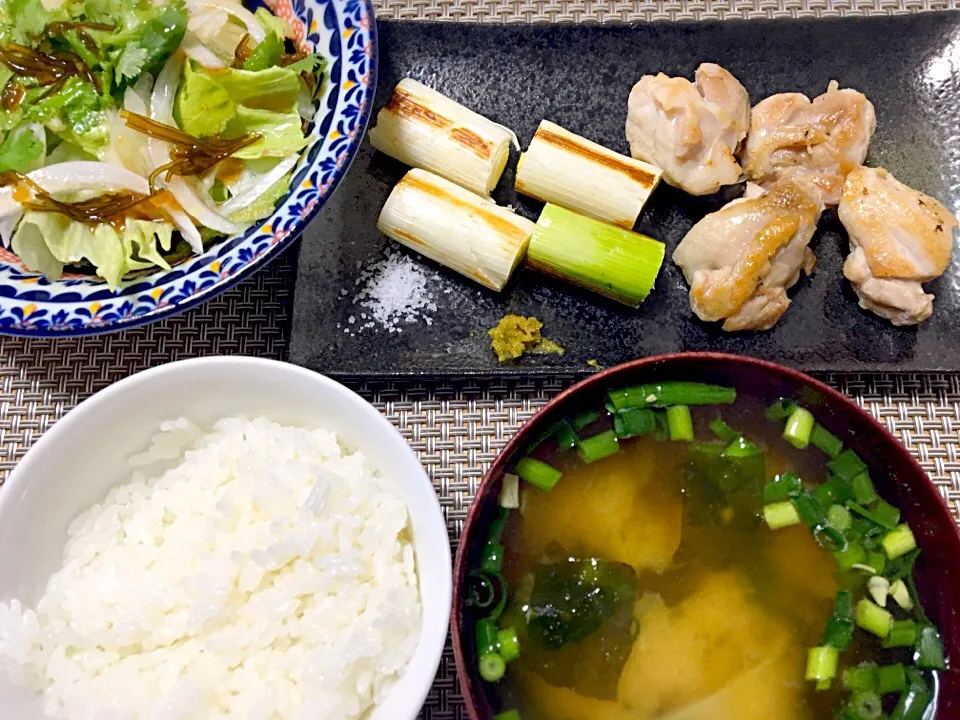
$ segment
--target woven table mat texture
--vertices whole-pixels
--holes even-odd
[[[105,336],[56,341],[0,337],[0,484],[27,450],[56,420],[87,396],[132,373],[177,359],[218,354],[242,354],[284,359],[289,328],[296,252],[295,248],[245,282],[195,310],[148,327]],[[466,514],[485,470],[515,430],[571,381],[568,377],[530,380],[471,380],[439,382],[354,382],[349,384],[384,413],[414,447],[432,479],[446,517],[454,550]],[[578,0],[376,0],[378,18],[486,22],[588,22],[838,16],[903,13],[956,8],[956,0],[728,0],[724,2],[629,2]],[[872,375],[829,375],[822,378],[855,400],[897,436],[923,465],[956,515],[960,515],[960,375]],[[459,691],[452,653],[448,644],[433,688],[420,717],[431,720],[453,720],[467,717]]]
[[[507,0],[376,0],[375,5],[378,19],[457,21],[461,22],[532,23],[579,22],[646,22],[657,21],[835,17],[913,13],[926,11],[956,9],[958,0],[789,0]]]

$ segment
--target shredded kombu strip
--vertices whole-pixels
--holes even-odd
[[[149,177],[151,189],[153,189],[156,178],[165,172],[165,180],[169,182],[173,176],[192,176],[202,174],[218,163],[244,148],[260,140],[260,134],[248,134],[232,139],[222,139],[215,136],[207,138],[197,138],[169,125],[156,121],[138,114],[123,110],[120,114],[125,120],[128,127],[152,138],[170,143],[170,162],[154,170]]]
[[[113,221],[126,215],[143,204],[156,199],[159,193],[148,195],[127,190],[123,191],[111,191],[86,200],[71,202],[56,199],[33,180],[27,176],[14,171],[0,172],[0,187],[14,187],[15,199],[25,208],[33,211],[58,213],[66,216],[72,220],[92,225]],[[23,200],[17,196],[19,188],[25,188]]]
[[[9,43],[0,47],[0,61],[17,75],[35,78],[35,83],[32,87],[47,87],[47,91],[41,95],[41,99],[59,91],[70,77],[77,76],[89,81],[99,93],[100,85],[92,70],[83,59],[73,53],[65,52],[49,53],[15,43]]]
[[[38,37],[42,39],[50,38],[72,30],[76,32],[78,38],[89,51],[98,59],[102,57],[96,42],[85,30],[93,30],[109,32],[116,30],[116,26],[102,23],[83,21],[58,21],[47,24]]]

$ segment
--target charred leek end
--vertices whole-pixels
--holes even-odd
[[[510,145],[516,140],[513,132],[470,110],[438,92],[410,78],[400,81],[387,105],[378,113],[376,126],[368,132],[373,147],[407,164],[433,172],[481,195],[488,196],[498,182],[509,157]]]
[[[662,243],[642,235],[605,223],[578,215],[555,205],[547,204],[538,220],[528,251],[528,261],[531,266],[543,272],[565,279],[630,306],[637,307],[648,295],[660,270],[665,250]]]
[[[521,156],[515,186],[519,192],[628,229],[632,229],[641,210],[661,178],[662,170],[632,158],[621,155],[572,133],[545,119],[540,125],[527,151]]]
[[[534,226],[532,222],[447,180],[420,169],[411,169],[391,193],[379,217],[378,228],[381,233],[497,292],[502,289],[525,254]]]

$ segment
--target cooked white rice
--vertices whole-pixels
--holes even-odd
[[[0,604],[0,665],[14,682],[42,692],[47,715],[68,720],[202,720],[225,717],[247,720],[357,718],[381,701],[410,660],[418,643],[421,610],[407,508],[388,480],[373,473],[361,453],[345,454],[332,432],[284,427],[266,420],[225,419],[206,435],[185,421],[166,424],[150,452],[131,461],[142,467],[160,459],[183,458],[176,466],[151,480],[138,474],[72,523],[62,569],[52,576],[35,612],[15,600]]]

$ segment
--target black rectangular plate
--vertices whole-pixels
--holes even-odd
[[[638,310],[629,309],[523,268],[500,295],[424,259],[437,309],[392,334],[360,317],[367,310],[353,301],[361,271],[379,260],[391,243],[376,231],[377,213],[406,168],[374,151],[365,140],[351,171],[319,219],[306,230],[300,255],[290,353],[293,362],[338,375],[405,375],[581,373],[592,359],[606,366],[643,356],[683,350],[726,351],[771,359],[808,371],[960,370],[960,253],[955,253],[947,273],[928,287],[937,296],[933,318],[917,328],[898,328],[860,309],[841,269],[849,245],[834,211],[826,212],[811,246],[817,254],[817,272],[792,290],[793,305],[772,331],[729,334],[692,316],[682,275],[668,256],[695,221],[741,192],[739,186],[705,198],[693,198],[661,183],[641,217],[637,229],[667,243],[667,258],[653,293]],[[380,56],[376,112],[402,77],[414,77],[515,131],[525,147],[543,117],[620,152],[628,152],[624,129],[628,92],[641,75],[658,72],[689,77],[704,60],[722,64],[744,83],[754,103],[776,92],[799,91],[812,97],[823,92],[831,79],[864,92],[876,107],[878,125],[867,163],[886,167],[902,181],[936,197],[955,213],[960,205],[960,13],[875,18],[650,24],[627,26],[518,26],[385,22],[379,23]],[[544,334],[566,347],[565,356],[532,356],[510,365],[498,365],[485,332],[507,313],[534,315],[544,322]],[[542,205],[513,191],[514,156],[493,198],[535,220]]]

